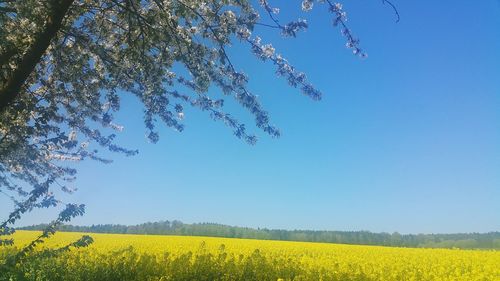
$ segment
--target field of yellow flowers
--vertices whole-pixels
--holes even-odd
[[[95,241],[92,245],[50,257],[32,257],[23,262],[13,271],[3,274],[4,280],[70,280],[275,280],[392,280],[396,281],[411,280],[479,280],[500,281],[500,251],[490,251],[445,249],[419,249],[295,242],[176,236],[121,235],[113,234],[91,234]],[[43,247],[56,248],[67,244],[81,237],[82,233],[64,233],[60,232],[43,244]],[[20,247],[34,238],[37,232],[19,231],[14,235],[16,247]],[[0,261],[16,250],[12,247],[0,248]]]

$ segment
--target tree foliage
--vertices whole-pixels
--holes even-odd
[[[90,159],[107,163],[99,149],[133,155],[138,152],[115,144],[116,132],[123,128],[114,121],[114,113],[120,110],[122,96],[128,93],[138,98],[144,109],[144,122],[150,142],[157,142],[159,137],[156,127],[159,122],[178,131],[183,131],[184,107],[191,106],[208,113],[212,119],[223,122],[232,130],[235,136],[253,145],[258,138],[223,107],[225,99],[233,99],[253,116],[257,127],[272,137],[279,137],[280,131],[272,123],[268,114],[254,93],[247,87],[248,76],[233,64],[226,49],[232,44],[248,44],[251,53],[259,59],[273,64],[277,75],[284,78],[290,85],[314,100],[321,99],[321,93],[307,80],[306,75],[298,70],[269,43],[263,41],[254,30],[257,25],[279,31],[283,37],[295,37],[309,25],[305,19],[296,19],[283,24],[278,8],[271,5],[268,0],[254,2],[247,0],[78,0],[0,0],[0,192],[12,200],[15,209],[0,226],[0,235],[13,233],[12,225],[25,213],[37,208],[52,207],[62,204],[54,195],[54,186],[65,192],[71,192],[68,183],[74,180],[76,173],[73,162]],[[346,46],[358,57],[366,56],[346,23],[347,16],[341,4],[328,1],[302,0],[293,3],[301,6],[304,12],[310,11],[316,2],[330,11],[334,23],[346,38]],[[52,228],[83,211],[83,207],[67,203],[62,218],[57,219],[47,230],[47,234],[52,233]],[[10,244],[9,240],[3,239],[0,244]],[[217,93],[208,90],[214,87],[218,89]]]

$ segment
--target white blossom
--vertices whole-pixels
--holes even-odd
[[[302,10],[307,12],[311,10],[313,7],[313,0],[303,0],[302,3]]]
[[[267,45],[263,45],[262,48],[263,54],[264,56],[269,58],[273,56],[275,52],[275,48],[270,44],[265,44]]]
[[[237,34],[240,39],[247,39],[251,36],[251,32],[248,28],[244,27],[243,27],[238,30]]]
[[[69,133],[68,138],[68,140],[71,141],[75,141],[77,138],[77,134],[75,130],[73,130]]]
[[[113,129],[120,132],[124,130],[124,126],[116,124],[112,122],[108,124],[110,125],[109,126]]]

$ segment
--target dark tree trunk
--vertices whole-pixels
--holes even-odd
[[[21,58],[16,68],[0,88],[0,113],[4,112],[19,95],[22,87],[39,62],[49,46],[52,40],[60,29],[64,18],[74,0],[55,0],[51,2],[51,12],[48,16],[44,28],[39,33],[35,35],[35,39],[26,52]]]

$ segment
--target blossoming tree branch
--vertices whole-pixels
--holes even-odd
[[[144,122],[150,142],[157,142],[159,137],[156,127],[158,121],[178,131],[183,131],[184,107],[191,106],[208,113],[210,117],[227,125],[237,137],[250,144],[255,144],[258,138],[223,107],[225,99],[233,99],[254,117],[256,126],[271,137],[279,137],[280,133],[254,92],[247,85],[249,77],[233,63],[226,49],[232,44],[247,44],[253,55],[274,65],[277,74],[306,96],[316,100],[321,99],[321,92],[308,81],[305,74],[297,69],[254,31],[256,25],[275,30],[285,37],[296,37],[309,26],[305,19],[284,21],[279,9],[267,0],[204,0],[0,0],[0,192],[12,200],[14,209],[0,225],[0,236],[14,232],[13,224],[24,214],[39,208],[65,206],[58,219],[52,222],[39,240],[43,240],[52,234],[58,225],[84,212],[84,205],[66,204],[55,198],[53,187],[71,193],[68,183],[74,180],[76,171],[72,162],[90,159],[105,162],[111,161],[101,157],[98,148],[133,156],[137,151],[121,147],[114,142],[116,132],[122,129],[114,120],[113,114],[119,110],[122,95],[129,94],[136,96],[144,108]],[[346,45],[355,56],[366,57],[357,39],[346,24],[347,16],[341,4],[328,0],[320,1],[305,0],[301,1],[287,1],[286,5],[300,5],[304,13],[310,11],[314,5],[321,6],[331,13],[333,24],[346,39]],[[215,86],[220,90],[220,94],[209,92],[209,88]],[[0,238],[0,244],[10,244],[12,240]],[[176,71],[175,65],[181,65],[186,71]]]

